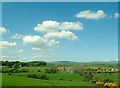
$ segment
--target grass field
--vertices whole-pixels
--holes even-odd
[[[9,73],[2,73],[2,85],[5,86],[98,86],[95,84],[90,82],[84,81],[84,77],[79,74],[75,73],[62,72],[52,73],[45,73],[45,69],[49,67],[43,66],[39,67],[22,67],[17,69],[19,70],[26,69],[30,72],[12,73],[10,76]],[[99,81],[104,81],[105,79],[109,79],[109,80],[114,82],[118,82],[118,73],[114,73],[105,75],[105,73],[96,73],[94,74],[93,74],[96,79],[97,77]],[[48,80],[42,79],[29,78],[27,77],[29,74],[42,75],[44,74],[45,75],[49,78]],[[14,69],[14,68],[3,67],[4,70],[9,70]],[[58,78],[63,78],[63,80],[58,80]],[[40,70],[40,72],[37,71]]]
[[[9,77],[8,73],[3,73],[3,83],[2,81],[3,86],[54,86],[52,85],[61,86],[87,86],[85,85],[90,86],[96,86],[93,84],[88,82],[82,81],[83,78],[81,76],[77,74],[64,73],[52,74],[47,74],[49,78],[49,80],[36,79],[28,78],[27,79],[27,74],[30,74],[28,73],[14,73],[10,76]],[[62,77],[65,79],[63,80],[57,80],[58,77]],[[38,74],[43,74],[41,73],[35,73]]]

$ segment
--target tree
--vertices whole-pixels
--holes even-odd
[[[57,73],[57,67],[53,66],[50,67],[46,69],[45,68],[45,73]]]

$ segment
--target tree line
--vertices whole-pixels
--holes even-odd
[[[43,66],[47,65],[47,63],[43,61],[35,61],[27,62],[13,61],[0,61],[0,63],[2,66],[15,67],[34,67]]]

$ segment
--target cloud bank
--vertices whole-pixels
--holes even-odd
[[[83,24],[79,22],[61,22],[49,20],[45,20],[47,21],[44,21],[36,26],[35,28],[34,26],[34,30],[38,32],[43,33],[43,36],[37,35],[22,35],[22,36],[18,34],[16,34],[11,38],[22,38],[23,43],[24,45],[28,45],[32,46],[33,51],[34,50],[38,50],[38,51],[43,49],[49,47],[59,46],[60,42],[60,39],[72,40],[73,41],[78,40],[78,38],[71,30],[77,31],[82,30],[83,30]]]

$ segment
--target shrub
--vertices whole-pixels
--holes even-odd
[[[2,73],[8,73],[12,71],[9,69],[4,68],[3,70],[2,68]]]
[[[73,81],[71,79],[68,81]]]
[[[57,80],[65,80],[62,78],[57,78]]]
[[[26,77],[32,78],[36,78],[36,75],[34,74],[30,74]]]
[[[10,76],[13,74],[10,72],[7,74]]]
[[[118,83],[114,82],[107,82],[103,85],[111,88],[116,88],[120,85]]]
[[[16,68],[9,71],[9,72],[13,73],[17,73],[28,72],[28,70],[23,68],[24,69],[18,69]]]
[[[109,84],[110,83],[105,83],[104,86],[108,86]]]
[[[2,73],[2,69],[0,67],[0,73]]]
[[[39,79],[43,79],[48,80],[48,77],[45,75],[40,75],[39,77],[41,78]]]
[[[98,81],[94,84],[100,85],[104,85],[104,82]]]
[[[16,68],[12,69],[2,69],[2,73],[10,73],[8,72],[15,73],[20,73],[25,72],[29,72],[28,69],[23,68],[21,69]]]
[[[38,71],[39,72],[41,72],[40,68]]]
[[[26,77],[38,79],[42,79],[49,80],[49,79],[46,75],[42,74],[44,75],[41,75],[30,74]]]
[[[110,81],[110,80],[108,78],[103,81],[108,82]]]

